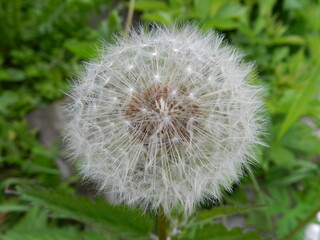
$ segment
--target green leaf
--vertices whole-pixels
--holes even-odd
[[[210,210],[206,210],[202,211],[198,214],[197,219],[202,220],[204,220],[216,218],[228,215],[235,214],[239,213],[253,210],[257,209],[268,206],[266,205],[248,205],[246,206],[224,206],[214,207]]]
[[[107,240],[105,239],[109,240],[112,238],[107,238],[104,234],[96,232],[83,231],[77,231],[70,229],[53,229],[49,230],[45,229],[44,230],[32,231],[11,231],[7,234],[4,236],[2,236],[1,240]]]
[[[27,205],[16,204],[10,203],[4,203],[6,204],[1,204],[0,207],[0,212],[24,212],[30,209],[31,208]]]
[[[309,75],[308,79],[306,79],[307,83],[301,91],[300,94],[295,100],[291,106],[287,115],[282,125],[277,137],[277,141],[279,141],[287,131],[294,123],[304,112],[308,104],[316,89],[316,86],[319,81],[320,69],[319,67],[315,67],[313,72]]]
[[[284,147],[278,144],[273,146],[270,149],[270,157],[273,162],[280,166],[287,166],[291,164],[295,161],[295,157],[293,153]]]
[[[214,18],[213,18],[208,21],[207,21],[203,24],[203,28],[205,29],[209,29],[214,28],[221,30],[231,30],[237,28],[239,25],[237,21],[232,19]]]
[[[165,11],[158,11],[154,13],[146,13],[143,15],[143,19],[146,21],[155,22],[166,25],[172,25],[174,21],[172,16],[169,12]]]
[[[249,232],[247,233],[243,233],[243,229],[237,228],[230,230],[226,229],[223,225],[207,225],[202,228],[198,228],[195,233],[190,234],[190,232],[187,232],[186,235],[190,235],[182,238],[182,240],[196,239],[203,240],[252,240],[256,240],[261,239],[258,233]]]
[[[37,172],[41,172],[43,173],[55,175],[59,175],[61,174],[59,170],[54,168],[44,167],[46,166],[41,166],[37,164],[35,164],[31,162],[26,162],[23,166],[29,170]]]
[[[287,0],[285,1],[284,2],[284,8],[287,10],[292,10],[301,9],[302,7],[302,5],[299,0]]]
[[[273,39],[272,43],[274,44],[278,44],[295,45],[301,45],[305,44],[305,40],[302,37],[294,35],[290,35],[292,36],[284,36]]]
[[[18,189],[18,191],[24,199],[28,200],[38,205],[41,205],[60,214],[60,216],[90,223],[108,230],[115,233],[125,236],[136,237],[140,239],[147,238],[153,227],[152,221],[145,216],[144,216],[142,212],[136,209],[130,209],[118,206],[112,206],[102,199],[91,200],[84,197],[68,195],[57,190],[48,190],[38,187],[32,187],[26,186]]]
[[[240,4],[234,1],[225,1],[224,3],[218,11],[215,17],[217,17],[225,19],[238,18],[242,17],[246,13],[246,9]]]
[[[194,0],[195,10],[195,11],[199,17],[201,17],[203,19],[207,18],[209,15],[211,11],[211,8],[214,8],[218,4],[220,8],[220,3],[217,1],[214,2],[210,0]]]
[[[268,184],[278,186],[287,186],[298,182],[308,177],[313,173],[311,172],[315,172],[316,170],[315,168],[310,166],[311,165],[305,165],[304,167],[302,164],[300,168],[296,168],[292,170],[290,168],[290,172],[289,170],[279,169],[272,172],[270,171],[266,177],[266,178],[265,182]]]
[[[95,49],[95,44],[91,42],[84,41],[80,41],[76,39],[68,39],[65,43],[64,45],[66,49],[73,53],[77,56],[84,59],[89,59],[95,57],[96,54]]]
[[[24,71],[20,70],[21,69],[12,68],[8,68],[5,70],[1,69],[0,72],[0,81],[17,82],[24,80],[25,80],[26,75],[25,75]]]
[[[165,2],[159,1],[147,1],[143,0],[145,1],[137,1],[134,6],[136,10],[141,11],[145,11],[160,10],[164,10],[168,8],[168,7]]]
[[[301,152],[313,154],[318,153],[320,153],[320,138],[314,135],[314,128],[309,126],[304,123],[300,122],[296,122],[288,131],[283,137],[280,143],[290,149]]]
[[[107,42],[113,43],[112,42],[115,40],[113,35],[117,32],[121,32],[122,30],[121,24],[122,20],[123,19],[119,16],[119,12],[116,8],[115,10],[111,11],[106,19],[100,23],[98,30],[99,36]]]
[[[47,221],[47,212],[45,211],[41,211],[40,207],[37,206],[30,209],[30,211],[26,213],[26,215],[14,226],[13,231],[28,231],[41,230],[45,228]]]
[[[259,11],[261,16],[263,17],[267,17],[272,15],[272,11],[275,4],[276,4],[276,0],[259,0]]]
[[[0,113],[4,115],[6,115],[10,113],[10,111],[11,107],[19,101],[19,95],[11,91],[4,91],[6,92],[2,92],[0,96]]]

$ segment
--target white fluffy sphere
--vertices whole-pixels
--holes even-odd
[[[66,126],[66,137],[74,157],[82,157],[81,171],[85,177],[97,183],[100,191],[112,202],[139,206],[143,209],[155,210],[161,206],[167,215],[174,209],[182,210],[188,216],[200,202],[209,199],[220,199],[222,190],[231,190],[231,185],[241,177],[243,170],[253,157],[254,144],[262,144],[259,138],[263,122],[262,114],[261,88],[250,84],[250,75],[253,65],[243,63],[242,55],[223,42],[223,38],[212,32],[202,34],[193,26],[164,28],[156,27],[147,33],[142,30],[133,33],[128,39],[118,38],[116,44],[105,48],[97,61],[87,63],[82,74],[74,84],[70,94],[72,102],[67,109],[71,119]]]

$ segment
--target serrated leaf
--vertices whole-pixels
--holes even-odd
[[[12,231],[8,232],[5,236],[2,236],[1,240],[104,240],[108,240],[112,238],[106,238],[105,234],[100,233],[96,232],[87,232],[89,231],[83,232],[77,231],[70,229],[57,229],[49,230],[43,229],[45,230],[33,231]]]
[[[315,169],[313,168],[308,167],[306,168],[300,168],[292,170],[286,170],[280,169],[273,172],[269,172],[269,173],[266,178],[266,182],[271,185],[280,186],[287,186],[300,181],[308,177],[311,173],[315,171]]]
[[[136,237],[140,239],[148,238],[149,233],[153,227],[153,222],[144,215],[141,211],[118,206],[113,206],[109,204],[103,199],[99,199],[91,200],[87,198],[78,196],[74,196],[63,193],[56,190],[48,190],[38,187],[25,186],[17,190],[23,198],[32,202],[35,204],[40,205],[57,212],[63,216],[81,221],[87,222],[102,228],[121,235],[124,236]]]
[[[262,205],[257,205],[237,206],[226,206],[214,207],[210,210],[206,210],[202,211],[198,214],[197,219],[201,220],[212,219],[228,215],[236,214],[241,212],[250,211],[256,209],[262,208],[268,206],[264,204]]]
[[[258,233],[251,232],[245,233],[243,233],[243,229],[237,228],[230,230],[229,230],[222,225],[207,225],[202,228],[197,229],[195,233],[196,234],[191,234],[194,236],[186,236],[181,239],[184,240],[199,239],[204,240],[244,240],[242,239],[249,240],[255,240],[262,239]]]
[[[314,135],[314,129],[311,127],[305,124],[305,123],[298,122],[293,125],[283,137],[281,141],[281,145],[282,144],[288,148],[299,151],[299,152],[312,153],[310,154],[320,153],[320,138]]]

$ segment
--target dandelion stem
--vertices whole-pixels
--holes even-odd
[[[166,240],[167,236],[166,235],[166,218],[164,214],[163,207],[161,207],[163,206],[159,207],[158,212],[158,234],[159,240]]]
[[[135,0],[130,0],[130,2],[127,16],[126,21],[124,33],[125,38],[126,37],[128,37],[130,29],[131,26],[134,13],[134,10]]]

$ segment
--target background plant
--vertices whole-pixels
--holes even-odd
[[[256,62],[257,70],[257,83],[268,88],[265,98],[270,117],[268,143],[270,147],[259,151],[260,164],[238,185],[234,185],[234,193],[227,196],[219,206],[206,205],[188,224],[183,226],[175,239],[218,239],[223,236],[227,239],[257,239],[269,236],[275,239],[302,239],[302,231],[307,223],[315,220],[315,215],[320,209],[320,170],[319,166],[320,144],[319,134],[320,116],[319,92],[320,70],[320,21],[320,2],[316,0],[286,0],[282,1],[270,0],[217,1],[203,0],[136,0],[135,17],[146,25],[153,21],[170,26],[179,21],[194,21],[205,30],[214,28],[225,35],[227,40],[247,54],[247,58]],[[2,194],[0,198],[0,238],[16,240],[23,239],[116,239],[122,237],[126,239],[148,239],[155,225],[152,215],[146,216],[138,212],[120,207],[114,208],[101,199],[94,200],[87,195],[79,197],[78,178],[76,174],[64,180],[55,160],[61,155],[57,142],[49,147],[39,141],[39,129],[30,129],[25,116],[35,109],[61,99],[68,88],[67,81],[80,70],[81,61],[90,59],[95,56],[101,40],[112,41],[112,33],[123,31],[124,18],[128,1],[84,0],[43,0],[27,1],[15,0],[9,1],[1,0],[0,5],[0,53],[0,174]],[[234,214],[245,216],[245,225],[254,229],[257,233],[250,232],[243,236],[243,230],[238,227],[229,232],[221,223],[228,222],[228,215]]]

